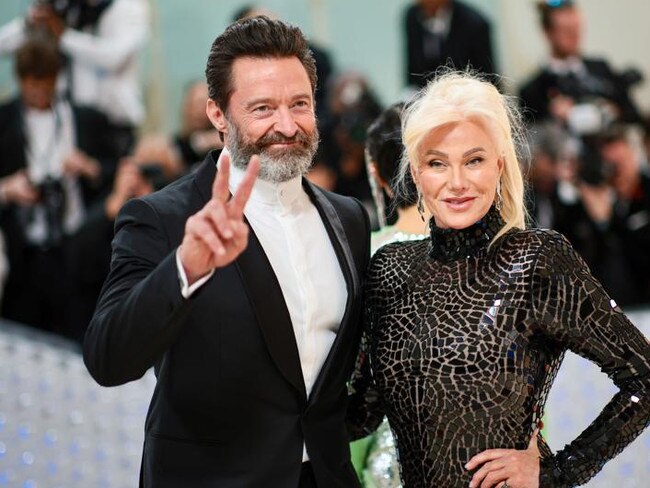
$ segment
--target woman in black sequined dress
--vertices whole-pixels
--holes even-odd
[[[561,235],[553,231],[525,228],[524,185],[515,150],[513,115],[505,98],[491,85],[465,75],[451,74],[432,82],[409,108],[404,121],[405,170],[410,171],[432,216],[430,238],[419,241],[389,244],[374,254],[367,282],[367,320],[358,368],[352,383],[350,402],[350,428],[355,436],[368,435],[387,416],[396,439],[404,487],[487,487],[506,488],[573,487],[587,482],[650,423],[650,345],[644,336],[633,326],[590,273],[586,265]],[[567,348],[598,364],[620,390],[584,432],[559,452],[553,453],[537,430],[551,386]]]

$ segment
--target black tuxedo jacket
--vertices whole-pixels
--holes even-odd
[[[520,95],[524,116],[529,123],[539,123],[548,120],[551,116],[549,108],[552,92],[560,92],[561,80],[559,76],[546,68],[542,68],[520,88]],[[588,74],[604,86],[605,90],[609,93],[608,99],[618,106],[621,112],[620,119],[625,122],[636,123],[641,122],[641,117],[627,90],[623,89],[618,81],[617,76],[605,60],[599,59],[582,58],[583,64]]]
[[[158,380],[148,414],[140,486],[160,488],[177,487],[252,487],[297,488],[304,441],[319,485],[326,488],[359,486],[350,462],[345,416],[347,398],[346,383],[354,363],[360,337],[361,283],[369,257],[369,224],[365,212],[357,200],[326,192],[304,181],[304,187],[323,220],[347,283],[348,301],[339,332],[309,398],[306,394],[292,324],[277,278],[252,228],[247,248],[233,264],[217,270],[210,280],[187,300],[182,298],[174,253],[181,242],[187,218],[208,203],[217,163],[212,152],[194,175],[188,175],[159,192],[127,203],[118,216],[110,271],[84,342],[84,359],[91,374],[101,385],[118,385],[141,377],[153,365]]]
[[[453,2],[448,36],[442,42],[440,51],[436,57],[429,57],[424,46],[429,42],[433,36],[421,22],[421,8],[417,5],[413,5],[407,9],[404,20],[404,26],[406,34],[407,62],[406,83],[421,88],[432,78],[436,69],[441,66],[451,66],[461,70],[465,69],[468,65],[478,71],[487,75],[491,75],[495,73],[492,50],[490,26],[484,17],[475,9],[458,1]],[[489,76],[490,80],[498,86],[498,82],[494,76]]]
[[[71,105],[75,128],[76,147],[101,163],[103,182],[110,184],[110,179],[114,171],[118,155],[112,142],[112,132],[107,118],[100,112],[90,107]],[[29,145],[24,129],[23,105],[19,99],[14,99],[0,106],[0,177],[7,176],[27,167],[25,148]],[[98,188],[83,184],[82,188],[84,199],[89,200],[96,196]]]

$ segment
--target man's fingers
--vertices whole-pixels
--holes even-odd
[[[241,218],[246,204],[250,196],[253,187],[259,173],[259,168],[260,164],[258,155],[253,155],[250,160],[244,177],[235,195],[229,204],[229,216],[236,219]]]
[[[205,245],[209,247],[212,252],[214,256],[222,256],[226,254],[226,249],[222,242],[214,231],[209,231],[198,234],[197,238],[205,243]]]
[[[228,199],[230,195],[229,189],[230,165],[230,159],[229,154],[225,153],[220,156],[220,163],[212,188],[212,198],[225,203]]]
[[[232,240],[236,248],[243,251],[247,247],[249,232],[249,228],[247,224],[241,221],[233,223],[234,232],[235,232],[234,236]]]
[[[198,216],[198,215],[193,218],[191,222],[188,222],[188,233],[195,239],[204,243],[214,256],[219,256],[225,254],[225,248],[218,236],[212,224],[207,220],[205,216]]]
[[[220,201],[213,200],[208,203],[205,209],[205,214],[223,239],[231,239],[233,236],[233,232],[232,225],[228,218],[225,207]]]

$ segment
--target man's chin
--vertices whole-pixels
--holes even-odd
[[[311,164],[311,158],[309,155],[301,157],[292,157],[285,152],[279,157],[273,157],[265,152],[260,155],[261,163],[259,178],[263,180],[275,183],[281,183],[306,174]]]

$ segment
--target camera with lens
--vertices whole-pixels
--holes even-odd
[[[154,191],[162,189],[167,183],[167,181],[160,165],[154,162],[149,162],[138,166],[139,172],[142,177],[151,184]]]
[[[625,96],[631,87],[644,79],[638,70],[631,69],[615,75],[611,78],[600,78],[590,74],[583,74],[579,76],[569,75],[559,77],[557,81],[557,88],[560,93],[574,100],[575,104],[568,115],[567,125],[572,135],[578,139],[580,148],[579,157],[580,163],[578,173],[579,180],[591,185],[599,185],[607,181],[611,176],[611,167],[604,162],[600,153],[600,142],[612,127],[620,121],[620,115],[617,109],[621,98]]]
[[[40,196],[39,201],[45,211],[45,215],[47,228],[47,233],[44,244],[48,246],[55,246],[60,244],[63,238],[63,224],[66,200],[65,192],[61,180],[56,179],[48,176],[40,183],[35,186]]]
[[[49,6],[64,22],[66,26],[76,29],[82,29],[89,26],[93,26],[97,23],[102,12],[111,4],[113,0],[36,0],[36,4]]]

